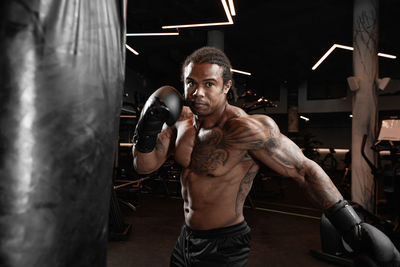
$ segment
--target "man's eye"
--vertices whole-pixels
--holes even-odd
[[[186,85],[190,87],[193,86],[194,83],[191,81],[189,81],[185,84],[188,84]]]
[[[212,87],[213,85],[213,83],[209,82],[207,82],[206,85],[206,87]]]

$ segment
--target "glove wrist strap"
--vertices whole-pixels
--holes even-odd
[[[133,141],[136,150],[142,153],[149,153],[153,151],[156,145],[157,139],[157,135],[147,135],[141,136],[135,135],[134,138],[134,143]]]
[[[326,213],[327,217],[330,221],[336,228],[339,232],[344,233],[353,230],[355,226],[361,223],[362,221],[361,220],[355,211],[352,207],[346,200],[341,200],[329,209]]]

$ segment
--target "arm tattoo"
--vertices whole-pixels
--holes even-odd
[[[171,142],[172,134],[171,135],[171,131],[169,128],[159,133],[157,137],[155,149],[156,150],[161,153],[166,153],[168,148],[167,146],[166,148],[165,142]]]
[[[263,143],[263,138],[262,140],[263,133],[263,129],[248,126],[247,124],[235,121],[230,121],[225,124],[224,129],[224,142],[226,146],[231,147],[236,147],[241,148],[246,150],[251,149],[258,149],[262,147]]]
[[[306,183],[305,184],[306,190],[308,194],[313,202],[318,204],[323,210],[325,210],[342,198],[342,197],[330,179],[327,175],[322,169],[321,167],[314,162],[310,161],[306,168],[305,179]]]
[[[275,138],[271,138],[264,143],[264,150],[272,157],[278,160],[284,167],[292,169],[295,168],[298,173],[304,172],[304,158],[303,154],[299,148],[295,145],[291,145],[291,143],[285,144],[280,137]]]
[[[263,161],[263,163],[267,164],[271,163],[271,165],[278,173],[295,178],[305,190],[314,203],[325,209],[342,198],[339,192],[325,172],[314,162],[305,157],[299,147],[288,138],[280,133],[278,126],[270,119],[265,117],[254,117],[260,123],[259,127],[263,129],[264,135],[261,135],[262,147],[253,149],[255,151],[265,151],[264,156],[268,155]],[[264,157],[261,152],[261,157]]]
[[[160,137],[157,137],[155,149],[156,150],[162,153],[163,153],[167,150],[166,149],[163,143],[162,142]]]

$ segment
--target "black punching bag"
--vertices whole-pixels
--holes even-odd
[[[124,0],[1,0],[0,9],[0,175],[0,267],[53,267],[106,266],[108,212],[110,199],[114,150],[123,88],[125,51]]]

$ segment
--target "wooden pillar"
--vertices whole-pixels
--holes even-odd
[[[376,91],[375,80],[378,75],[378,59],[377,52],[378,30],[378,0],[354,0],[353,40],[354,51],[353,54],[353,61],[354,79],[357,84],[353,98],[352,143],[352,183],[351,188],[352,200],[361,205],[371,213],[374,208],[374,178],[369,167],[362,156],[361,151],[362,139],[365,134],[368,136],[365,147],[365,152],[368,158],[373,162],[375,162],[374,152],[370,149],[376,139],[377,119],[377,95]]]

